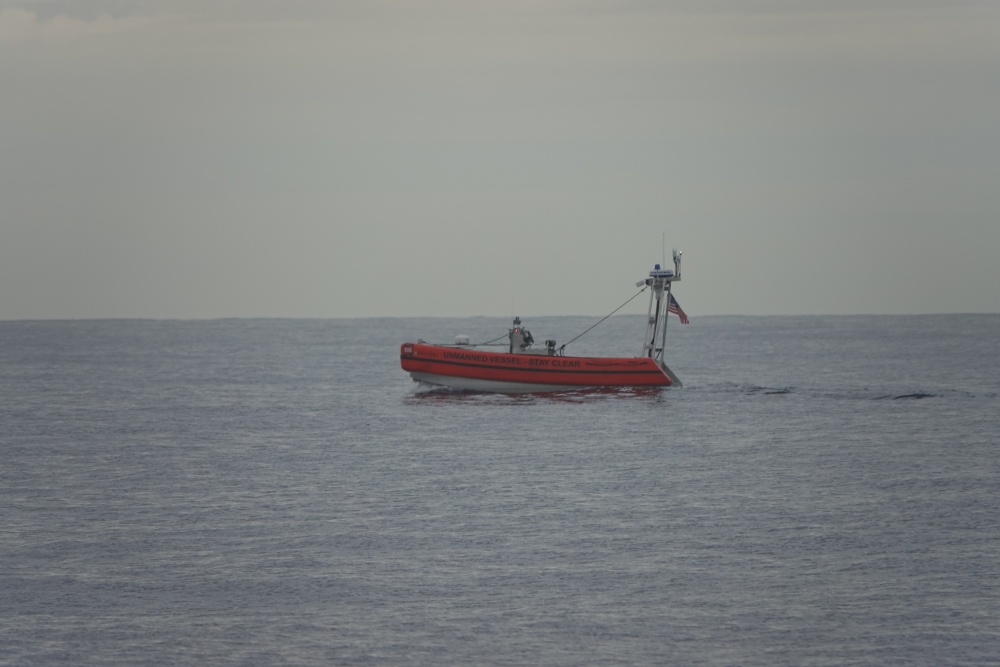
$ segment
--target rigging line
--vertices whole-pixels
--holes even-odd
[[[504,334],[499,337],[492,340],[481,343],[474,344],[473,346],[483,346],[492,344],[510,335],[509,331],[507,334]]]
[[[613,315],[647,289],[648,285],[640,289],[640,290],[617,308],[593,325],[560,347],[560,351],[564,350],[566,346],[570,344],[578,339]]]

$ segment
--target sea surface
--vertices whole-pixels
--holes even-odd
[[[451,341],[459,333],[481,342],[506,334],[509,318],[429,319],[0,322],[0,665],[462,665],[928,665],[1000,665],[1000,315],[695,317],[688,326],[671,319],[667,358],[683,388],[512,396],[428,391],[399,370],[399,344],[407,340]],[[568,353],[637,355],[645,317],[615,316],[567,348]],[[599,317],[523,318],[537,340],[569,341]]]

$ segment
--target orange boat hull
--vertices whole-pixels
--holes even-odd
[[[400,350],[401,365],[415,380],[454,388],[486,391],[513,392],[553,391],[591,387],[662,387],[674,384],[668,370],[651,358],[644,357],[628,358],[572,357],[551,355],[517,354],[484,351],[468,348],[449,347],[417,343],[404,343]]]

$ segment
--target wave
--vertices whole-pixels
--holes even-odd
[[[976,392],[962,389],[944,388],[885,388],[873,389],[869,387],[839,387],[835,388],[761,385],[753,383],[733,383],[727,382],[700,386],[690,381],[685,389],[691,391],[704,391],[710,393],[732,393],[745,395],[776,396],[794,395],[830,399],[869,400],[873,401],[896,400],[949,399],[994,399],[998,397],[997,392]]]

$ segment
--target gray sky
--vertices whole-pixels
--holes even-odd
[[[605,314],[628,298],[666,246],[684,249],[684,280],[675,292],[689,314],[1000,312],[1000,1],[867,0],[861,1],[381,0],[0,0],[0,319],[139,317],[178,318],[273,316],[323,317]]]

